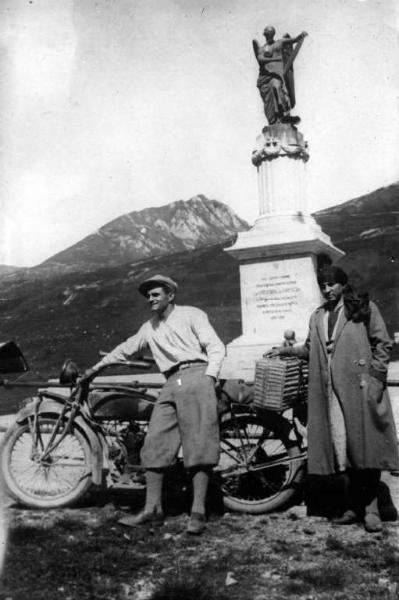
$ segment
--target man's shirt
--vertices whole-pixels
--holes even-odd
[[[145,349],[149,348],[161,372],[166,372],[179,363],[186,361],[202,360],[208,363],[206,374],[216,378],[220,370],[225,353],[225,347],[209,322],[207,315],[201,310],[195,307],[175,305],[170,313],[164,318],[156,315],[148,321],[144,323],[137,333],[119,345],[94,366],[94,369],[118,361],[127,360],[141,354]]]

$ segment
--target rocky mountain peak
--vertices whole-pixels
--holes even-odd
[[[237,216],[228,206],[218,201],[207,198],[203,195],[197,195],[186,201],[178,200],[164,206],[148,208],[123,215],[108,223],[76,244],[59,253],[42,263],[41,267],[63,266],[74,269],[90,269],[102,266],[113,266],[197,248],[227,241],[239,231],[249,229],[248,224]]]

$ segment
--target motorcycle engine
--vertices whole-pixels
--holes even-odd
[[[124,424],[112,422],[108,424],[107,430],[108,446],[109,471],[110,483],[112,485],[124,478],[130,473],[141,471],[140,462],[140,451],[144,442],[145,434],[138,424],[134,422]]]

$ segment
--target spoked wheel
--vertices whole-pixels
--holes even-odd
[[[305,458],[301,456],[299,445],[292,446],[276,432],[271,429],[254,414],[233,414],[221,423],[221,457],[217,470],[220,478],[224,504],[229,509],[240,512],[256,514],[266,513],[283,507],[292,499],[304,477],[304,468]]]
[[[39,508],[53,508],[71,505],[84,495],[91,483],[90,450],[88,442],[81,432],[75,428],[62,439],[61,434],[61,428],[55,432],[56,420],[49,417],[43,418],[39,417],[37,423],[33,426],[32,420],[12,426],[4,436],[1,449],[1,465],[2,475],[8,491],[13,498],[24,505]],[[53,433],[55,434],[51,452],[46,454],[45,450]]]

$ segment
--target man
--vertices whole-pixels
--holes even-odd
[[[160,370],[166,376],[166,382],[154,407],[144,445],[141,454],[142,465],[146,470],[147,491],[144,510],[137,516],[129,516],[119,521],[123,524],[133,526],[163,520],[161,500],[164,469],[172,463],[182,444],[184,465],[192,473],[193,489],[193,502],[187,532],[191,534],[201,534],[205,527],[205,500],[212,467],[219,462],[219,433],[215,384],[225,353],[225,347],[210,324],[207,316],[202,310],[188,306],[177,306],[174,301],[178,285],[170,278],[163,275],[156,275],[142,282],[138,291],[147,298],[149,308],[153,315],[151,319],[143,324],[137,333],[118,346],[87,372],[88,376],[106,364],[140,355],[145,349],[149,348]]]

